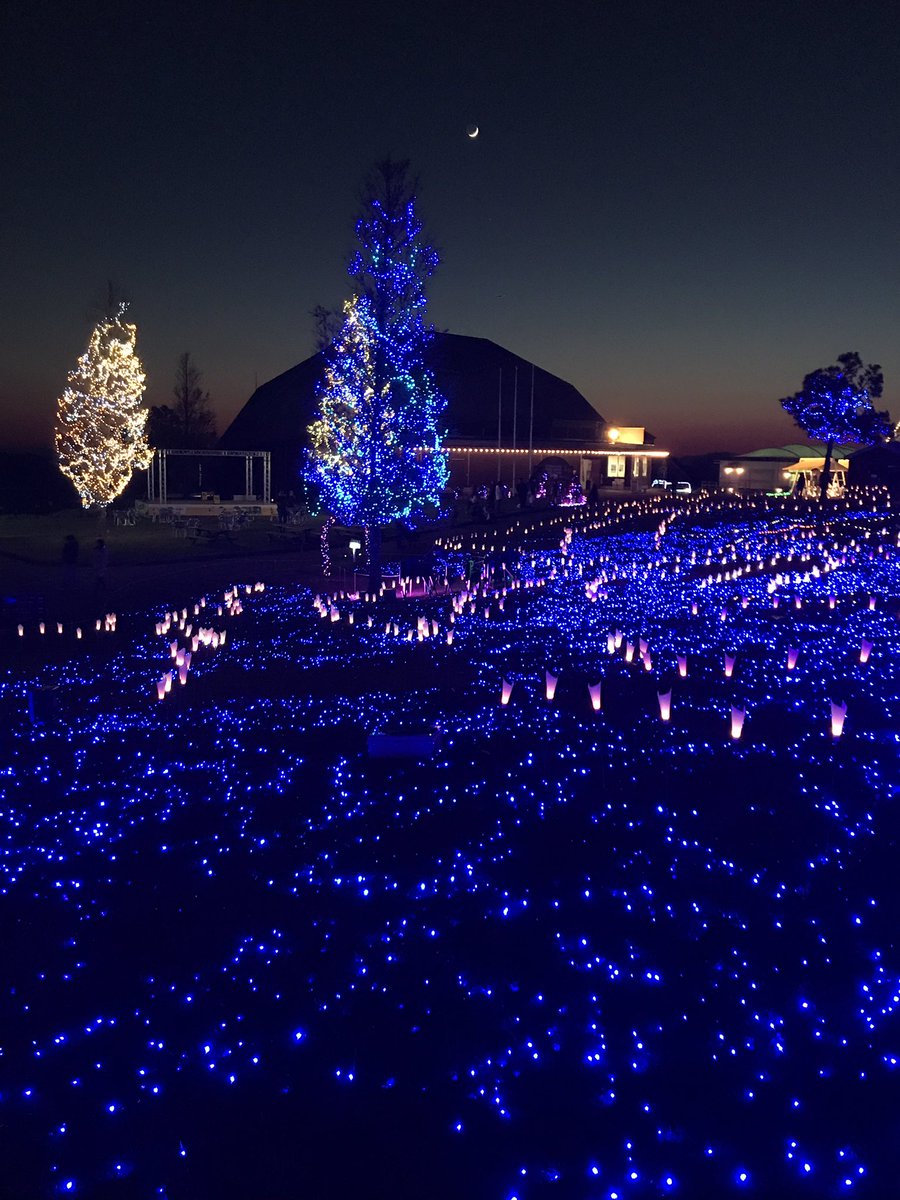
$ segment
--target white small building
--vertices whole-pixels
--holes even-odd
[[[795,492],[799,491],[804,498],[819,498],[821,488],[821,477],[824,470],[825,460],[823,456],[815,458],[803,458],[787,469]],[[831,477],[828,489],[828,496],[833,499],[844,495],[846,487],[846,478],[850,460],[833,454],[830,465],[830,473]]]
[[[798,472],[797,465],[802,462],[809,463],[822,460],[826,449],[818,444],[792,444],[784,446],[764,448],[741,455],[721,460],[719,464],[719,488],[734,493],[760,492],[780,494],[788,493],[793,490],[799,474],[807,482],[809,467],[803,468]],[[835,447],[833,454],[834,468],[838,470],[838,460],[847,460],[847,447]]]

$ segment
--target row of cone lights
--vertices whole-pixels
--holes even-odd
[[[661,497],[620,501],[615,508],[608,504],[602,513],[592,512],[590,516],[578,522],[580,532],[585,533],[617,525],[634,515],[645,515],[659,510]],[[746,512],[751,514],[758,513],[758,506],[751,501],[741,503],[729,502],[713,503],[706,493],[697,495],[686,501],[683,508],[663,514],[655,535],[657,542],[661,541],[673,520],[694,512],[711,512],[724,511],[737,515]],[[451,550],[461,551],[468,539],[472,552],[505,551],[509,544],[505,541],[498,546],[496,542],[487,543],[484,533],[437,539],[436,544]],[[549,532],[552,527],[573,519],[570,513],[548,515],[541,518],[529,517],[531,523],[522,527],[518,523],[506,533],[520,539],[530,533]],[[872,507],[882,506],[890,501],[886,495],[872,492]],[[853,506],[846,504],[847,511],[864,506],[864,497],[860,496]],[[858,544],[855,538],[849,545],[855,549]],[[864,536],[868,540],[871,535],[868,530]],[[662,507],[668,506],[664,500]],[[865,489],[867,495],[871,489]]]
[[[645,670],[650,671],[653,665],[648,643],[641,638],[636,645]],[[620,630],[607,635],[607,650],[611,655],[622,646],[623,636]],[[874,644],[862,638],[858,658],[860,664],[868,664]],[[731,678],[737,661],[737,654],[730,654],[726,652],[723,656],[724,677]],[[790,671],[795,670],[800,654],[800,648],[788,647],[786,668]],[[687,655],[676,655],[679,676],[683,678],[687,677]],[[634,662],[635,644],[629,641],[625,643],[624,660],[629,663]]]
[[[95,623],[95,632],[116,632],[117,617],[115,613],[107,613],[104,618],[98,618]],[[53,624],[42,621],[38,623],[37,629],[40,636],[45,636]],[[20,623],[17,627],[17,636],[23,639],[26,635],[26,627]],[[64,623],[56,621],[55,626],[57,635],[64,635]],[[83,636],[82,626],[76,626],[75,631],[76,639],[81,640]]]
[[[156,623],[155,630],[157,636],[167,637],[171,630],[176,629],[176,637],[169,642],[168,649],[174,667],[163,673],[156,683],[157,698],[160,702],[171,692],[176,673],[181,686],[186,684],[193,657],[201,647],[216,650],[225,645],[227,638],[227,630],[198,625],[196,631],[188,616],[188,608],[164,613],[164,619]],[[216,616],[221,617],[234,617],[244,612],[239,588],[234,587],[224,592],[222,605],[216,605]],[[208,607],[205,597],[193,605],[193,617],[200,617]],[[244,595],[264,591],[264,583],[244,586]],[[190,641],[190,649],[179,645],[178,633],[186,642]]]
[[[841,738],[847,711],[846,702],[837,703],[831,700],[831,736],[836,739]],[[747,711],[732,705],[730,711],[730,735],[733,740],[740,740]],[[672,707],[672,689],[664,693],[657,693],[660,720],[665,723],[670,722]],[[596,712],[601,710],[602,702],[602,683],[587,684],[592,709]],[[558,677],[546,670],[545,675],[545,695],[548,702],[554,701]],[[502,682],[500,704],[508,707],[515,683],[504,678]]]

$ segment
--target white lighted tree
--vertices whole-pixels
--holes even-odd
[[[60,470],[73,482],[84,508],[109,505],[124,489],[135,470],[149,466],[153,454],[144,433],[149,411],[140,404],[146,376],[135,350],[137,327],[123,320],[125,305],[120,305],[115,315],[106,317],[95,326],[87,349],[68,376],[67,387],[58,401],[55,440]]]

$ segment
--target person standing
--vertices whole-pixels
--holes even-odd
[[[502,482],[498,479],[495,484],[493,490],[493,502],[492,515],[495,516],[499,514],[502,501],[504,497],[504,490]]]

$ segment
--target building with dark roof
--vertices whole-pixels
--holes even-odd
[[[646,486],[651,472],[658,475],[668,452],[657,448],[643,429],[621,430],[620,437],[574,386],[487,339],[435,332],[425,357],[437,387],[448,400],[444,416],[452,485],[473,487],[498,478],[509,485],[542,469],[576,476],[583,486],[592,481],[630,488]],[[222,449],[271,451],[273,484],[276,490],[296,487],[309,426],[315,418],[316,390],[324,373],[324,357],[321,351],[256,389],[219,441]]]
[[[850,461],[849,480],[851,485],[862,487],[881,487],[886,488],[893,502],[900,501],[900,441],[892,441],[880,445],[860,448]]]

